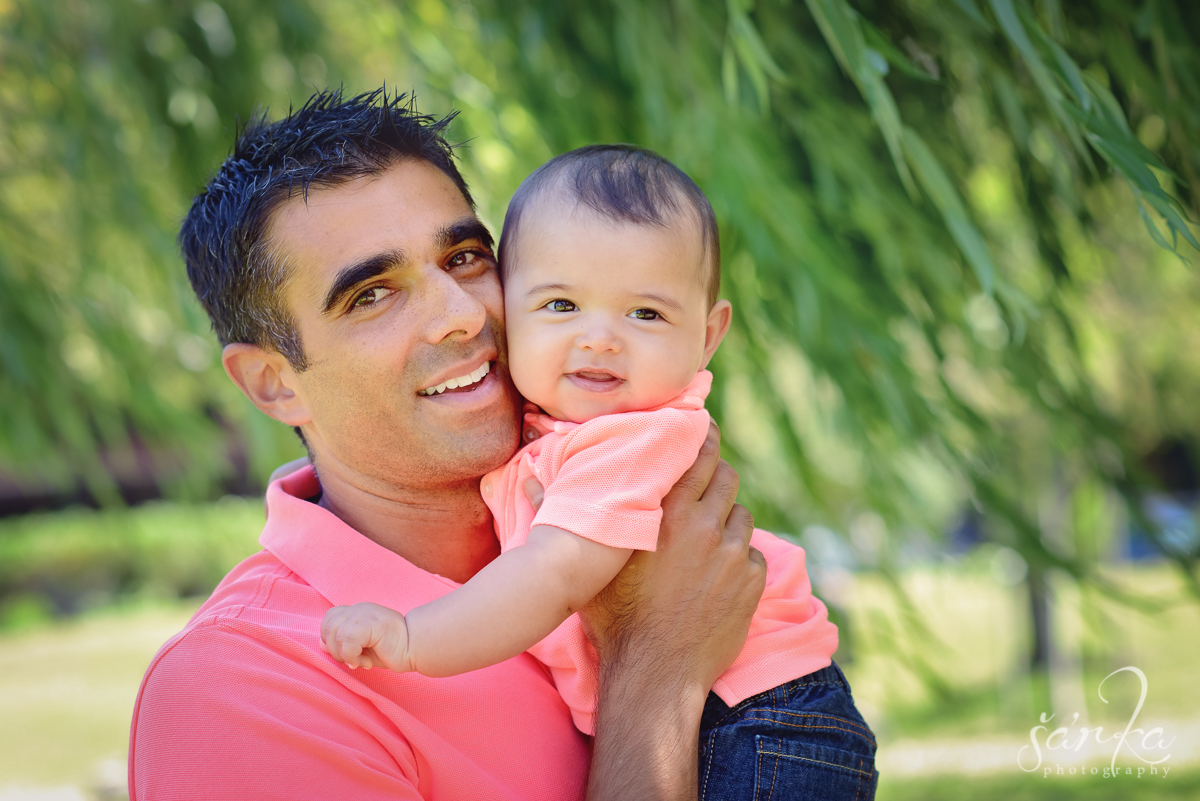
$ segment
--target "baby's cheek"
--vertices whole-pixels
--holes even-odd
[[[510,349],[510,370],[514,384],[522,396],[542,407],[551,399],[545,397],[554,386],[549,376],[548,361],[544,355],[524,349],[518,348],[514,350]]]
[[[526,398],[530,398],[531,394],[536,391],[531,382],[529,372],[526,368],[529,364],[528,358],[519,357],[519,351],[514,351],[510,350],[510,371],[513,382],[520,394]]]
[[[537,362],[536,346],[516,317],[511,317],[507,332],[507,345],[510,373],[514,382],[523,395],[527,393],[525,385],[531,380],[531,369]]]
[[[682,392],[695,377],[695,370],[691,369],[691,362],[680,358],[657,365],[653,370],[647,372],[646,380],[642,385],[639,401],[643,408],[650,408],[668,402]]]

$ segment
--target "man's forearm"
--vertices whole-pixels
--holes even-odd
[[[580,615],[599,656],[599,705],[587,798],[591,801],[646,799],[653,801],[686,801],[697,797],[697,753],[700,723],[710,687],[743,648],[752,616],[765,585],[766,567],[762,554],[748,546],[754,528],[749,513],[736,503],[737,473],[718,460],[719,435],[714,425],[695,464],[663,501],[663,522],[656,552],[637,551],[614,580]]]
[[[588,801],[608,801],[612,799],[644,799],[648,801],[686,801],[697,797],[697,754],[699,727],[707,692],[705,688],[671,670],[674,661],[650,649],[640,649],[635,657],[620,659],[601,669],[597,724],[587,796]]]

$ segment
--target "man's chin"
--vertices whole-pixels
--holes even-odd
[[[316,462],[324,474],[333,469],[346,481],[374,494],[386,496],[391,494],[387,487],[412,491],[440,491],[459,485],[476,483],[487,473],[505,464],[519,446],[519,432],[514,426],[511,432],[491,431],[485,436],[426,439],[420,443],[407,442],[403,448],[399,443],[389,446],[373,442],[369,447],[350,450],[343,448],[336,458],[325,457],[316,449]]]
[[[504,465],[513,455],[519,445],[519,431],[515,427],[509,432],[490,431],[486,436],[462,438],[455,437],[437,442],[422,458],[409,461],[403,470],[404,478],[397,476],[392,479],[409,486],[424,486],[431,489],[459,483],[477,481],[486,474]]]
[[[429,459],[431,471],[441,477],[459,476],[477,478],[505,464],[519,448],[521,428],[516,408],[482,418],[465,421],[461,427],[448,429],[431,426],[425,430],[423,450]]]
[[[424,419],[426,435],[441,431],[441,436],[427,437],[436,441],[426,443],[431,452],[444,451],[455,456],[453,461],[469,472],[481,475],[505,463],[520,446],[521,412],[521,398],[501,370],[488,375],[475,391],[448,393],[418,400],[418,419]]]
[[[342,417],[329,431],[313,431],[308,442],[321,463],[321,454],[326,453],[342,464],[347,475],[357,474],[383,483],[412,488],[438,489],[478,478],[504,464],[520,445],[520,399],[510,381],[493,379],[480,388],[480,394],[468,393],[416,399],[411,405],[387,413],[355,418]]]

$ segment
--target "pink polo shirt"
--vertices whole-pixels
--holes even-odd
[[[324,613],[333,606],[371,600],[405,612],[455,589],[456,583],[418,568],[351,529],[332,514],[305,499],[320,492],[311,468],[274,483],[268,491],[269,520],[259,541],[265,549],[241,563],[222,582],[182,632],[162,647],[143,679],[132,721],[129,766],[130,797],[135,801],[154,799],[430,799],[576,799],[581,797],[589,762],[588,742],[580,736],[547,671],[527,653],[489,668],[449,678],[432,679],[414,673],[350,670],[320,650],[318,632]]]
[[[521,449],[505,466],[485,476],[480,485],[483,496],[493,514],[502,551],[524,544],[533,525],[551,525],[611,547],[654,551],[662,515],[661,500],[695,461],[708,431],[710,418],[703,405],[713,382],[711,373],[702,369],[677,397],[655,409],[601,416],[578,425],[538,415],[537,424],[544,436]],[[826,606],[812,595],[803,549],[762,530],[755,530],[750,543],[764,554],[767,562],[766,588],[754,615],[743,652],[712,688],[729,706],[829,665],[838,645],[837,627],[829,621]],[[527,652],[547,665],[581,732],[593,733],[598,683],[596,657],[575,615]],[[529,477],[535,477],[544,488],[543,504],[535,511],[522,490]]]

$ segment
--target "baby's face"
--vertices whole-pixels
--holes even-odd
[[[707,363],[729,324],[728,302],[722,301],[710,310],[706,297],[704,253],[700,227],[688,217],[664,227],[631,224],[601,219],[586,208],[554,208],[554,199],[543,199],[526,209],[505,269],[506,321],[512,379],[522,394],[558,419],[581,423],[600,415],[653,408],[677,396]]]

